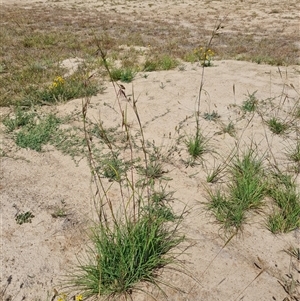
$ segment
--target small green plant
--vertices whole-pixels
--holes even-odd
[[[146,62],[145,62],[143,67],[143,71],[147,72],[151,72],[157,70],[158,68],[158,63],[156,61],[152,60],[146,60]]]
[[[178,61],[168,55],[164,55],[162,56],[158,56],[151,58],[147,59],[143,67],[143,71],[147,72],[151,72],[157,70],[170,70],[176,68],[178,65]]]
[[[169,70],[173,69],[178,66],[178,64],[177,60],[174,59],[168,55],[165,55],[161,57],[159,61],[159,65],[161,70]]]
[[[262,160],[258,158],[253,149],[248,149],[241,157],[237,155],[233,160],[233,162],[228,166],[230,181],[227,185],[227,193],[223,192],[219,189],[214,192],[210,191],[208,192],[209,196],[209,202],[208,207],[214,214],[217,220],[223,224],[225,229],[229,230],[233,228],[236,230],[240,230],[245,220],[245,215],[247,211],[259,208],[262,206],[264,197],[266,193],[267,185],[264,179],[264,173],[262,165]]]
[[[293,162],[294,164],[293,168],[296,173],[299,173],[300,171],[300,144],[299,139],[294,145],[290,145],[287,150],[286,153],[287,158]]]
[[[29,211],[28,211],[24,213],[18,213],[15,218],[15,219],[17,223],[17,224],[22,225],[24,223],[31,223],[32,219],[33,217],[34,219],[34,215]]]
[[[127,67],[129,68],[116,68],[112,69],[110,73],[112,78],[114,81],[118,81],[119,80],[123,82],[128,83],[132,82],[136,74],[136,70],[135,72],[134,69]]]
[[[227,125],[224,125],[222,129],[223,133],[226,133],[233,137],[234,137],[235,133],[236,133],[235,126],[231,120]]]
[[[201,157],[208,149],[208,141],[203,135],[200,131],[197,131],[195,136],[192,136],[188,138],[185,142],[188,152],[190,155],[193,161],[194,161],[201,158]]]
[[[213,110],[210,114],[209,112],[204,113],[203,119],[204,118],[206,120],[211,121],[215,121],[221,117],[217,112]]]
[[[144,185],[150,185],[150,186],[154,185],[155,181],[158,180],[164,179],[165,180],[169,180],[169,178],[163,176],[168,172],[164,170],[163,165],[160,161],[156,160],[152,160],[146,165],[148,166],[139,166],[138,169],[139,174],[143,177],[137,183],[143,186]]]
[[[76,127],[72,127],[70,128],[65,128],[63,129],[59,128],[52,132],[49,142],[58,150],[62,152],[63,154],[70,155],[74,160],[75,158],[76,157],[83,157],[86,145],[82,130]]]
[[[122,178],[122,176],[126,171],[126,167],[122,160],[121,161],[118,157],[118,153],[114,153],[106,156],[101,160],[101,167],[103,175],[107,178],[114,181],[120,182]]]
[[[287,124],[275,117],[272,117],[271,119],[267,121],[268,126],[271,131],[272,132],[279,135],[284,133],[289,127],[288,124]]]
[[[66,201],[62,200],[60,205],[57,205],[54,209],[54,210],[51,214],[52,217],[55,218],[59,218],[66,217],[68,215],[65,202]]]
[[[296,259],[300,262],[300,249],[299,247],[295,247],[291,246],[287,249],[283,251],[285,252]]]
[[[34,118],[36,114],[23,110],[19,107],[16,107],[14,114],[14,116],[12,117],[6,116],[8,117],[4,118],[3,123],[6,127],[8,132],[11,132],[21,127],[32,124],[34,122]]]
[[[60,120],[56,116],[52,115],[48,115],[45,119],[41,120],[40,123],[31,124],[31,125],[23,127],[17,134],[15,139],[17,145],[23,148],[29,148],[37,151],[41,151],[43,145],[49,142],[51,137],[58,127]]]
[[[257,106],[258,102],[258,101],[255,95],[258,92],[256,91],[251,94],[248,91],[247,99],[243,102],[242,106],[242,110],[245,112],[254,112]]]
[[[218,181],[220,177],[220,175],[223,169],[221,165],[218,165],[218,166],[214,168],[211,172],[207,174],[206,181],[209,183],[214,183]]]
[[[291,160],[296,163],[300,163],[300,141],[297,141],[295,146],[293,150],[291,150],[291,151],[288,155]]]
[[[300,227],[300,196],[297,190],[296,186],[292,181],[291,177],[281,173],[275,173],[271,182],[269,189],[269,194],[275,202],[277,208],[275,208],[274,212],[268,217],[267,224],[268,229],[273,233],[284,233],[289,232],[295,229]]]

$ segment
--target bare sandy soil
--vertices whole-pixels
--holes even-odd
[[[238,139],[242,150],[253,141],[263,156],[270,148],[280,166],[287,166],[287,160],[284,154],[286,147],[297,139],[296,133],[292,131],[282,137],[272,134],[259,116],[244,115],[239,108],[249,93],[256,92],[257,100],[272,100],[274,107],[266,106],[264,118],[275,114],[288,119],[283,111],[289,111],[299,99],[300,85],[299,80],[300,66],[278,67],[239,61],[213,61],[213,66],[205,69],[204,91],[201,104],[201,112],[217,111],[221,118],[216,122],[201,119],[201,126],[206,136],[210,138],[210,149],[215,151],[205,154],[204,164],[193,167],[185,167],[177,153],[166,166],[172,181],[167,183],[175,193],[174,209],[180,211],[183,203],[189,207],[189,213],[184,220],[182,229],[193,246],[181,258],[185,263],[185,267],[198,282],[185,275],[164,271],[160,277],[182,290],[182,293],[166,287],[169,300],[202,301],[232,301],[236,300],[251,301],[291,300],[281,284],[290,279],[286,275],[292,274],[295,280],[300,279],[293,266],[294,262],[283,250],[300,245],[300,234],[299,229],[287,234],[274,235],[265,228],[266,213],[273,208],[267,205],[264,210],[250,214],[241,234],[233,238],[224,249],[224,232],[214,218],[204,208],[203,202],[207,202],[206,188],[214,184],[205,183],[207,172],[229,155]],[[76,163],[68,156],[49,146],[41,152],[17,148],[12,140],[1,131],[1,148],[6,155],[1,158],[1,273],[0,286],[2,299],[7,301],[34,300],[51,300],[54,288],[59,290],[60,280],[76,262],[76,257],[84,251],[87,240],[86,231],[95,217],[90,186],[91,180],[90,171],[85,158]],[[219,16],[230,12],[227,18],[231,31],[243,28],[244,32],[267,31],[276,35],[280,30],[290,33],[299,31],[299,9],[297,1],[208,1],[198,2],[193,0],[181,1],[70,1],[16,1],[2,0],[2,5],[20,5],[30,7],[57,6],[104,11],[115,17],[119,14],[125,15],[132,21],[142,18],[167,18],[181,26],[193,27],[202,15]],[[181,132],[187,135],[194,132],[195,123],[193,118],[184,119],[193,114],[198,94],[202,68],[196,64],[187,64],[175,70],[137,74],[133,83],[135,94],[139,96],[138,105],[147,138],[165,151],[176,143],[176,127],[182,122]],[[112,108],[117,108],[116,97],[113,89],[108,82],[106,92],[91,99],[90,119],[103,116],[106,127],[114,126],[120,122],[119,117]],[[61,116],[80,114],[82,99],[76,99],[49,109]],[[14,216],[21,211],[30,211],[35,215],[31,223],[17,224]],[[237,133],[236,138],[220,131],[230,120],[234,123]],[[63,204],[68,216],[55,218],[52,213]],[[145,295],[133,295],[133,300],[151,300]],[[125,84],[127,94],[131,94],[132,84]],[[295,300],[300,300],[299,288],[294,291]],[[133,129],[138,128],[135,120],[129,115]],[[282,111],[275,110],[278,104],[282,104]],[[157,300],[164,300],[156,290]],[[295,182],[300,187],[299,175]],[[284,96],[288,100],[281,103]]]

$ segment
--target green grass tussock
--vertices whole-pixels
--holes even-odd
[[[146,214],[135,222],[118,223],[111,229],[102,225],[97,226],[94,230],[91,239],[93,243],[93,248],[89,254],[89,264],[83,264],[78,267],[78,271],[74,274],[72,282],[85,298],[97,296],[114,296],[124,294],[129,296],[136,287],[137,283],[142,282],[148,282],[157,284],[157,270],[174,262],[174,257],[169,252],[183,241],[184,237],[179,235],[175,229],[169,230],[163,217],[155,216]]]

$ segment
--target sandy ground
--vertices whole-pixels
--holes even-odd
[[[265,227],[266,211],[251,213],[241,234],[233,239],[224,249],[224,233],[213,217],[206,212],[202,203],[206,201],[206,171],[211,169],[229,154],[237,138],[242,149],[254,141],[263,155],[270,147],[280,165],[287,164],[283,149],[296,139],[296,133],[290,132],[284,136],[273,136],[258,115],[252,119],[247,115],[243,117],[239,106],[253,91],[259,100],[273,99],[275,105],[280,103],[282,94],[288,96],[283,109],[290,110],[299,97],[299,66],[277,67],[238,61],[215,61],[213,67],[205,69],[204,91],[201,101],[201,112],[217,111],[221,118],[216,122],[201,119],[201,126],[206,136],[210,138],[210,149],[216,151],[205,154],[204,164],[187,168],[181,161],[178,153],[174,154],[173,164],[167,163],[166,167],[172,180],[168,184],[175,193],[174,209],[180,211],[183,203],[188,205],[189,213],[184,221],[182,230],[193,245],[181,258],[185,263],[185,267],[198,282],[185,275],[164,271],[162,278],[185,292],[180,292],[166,288],[169,300],[192,301],[225,301],[229,300],[258,301],[284,300],[288,295],[280,284],[288,279],[285,275],[293,273],[296,280],[299,275],[294,273],[291,258],[283,251],[292,245],[299,247],[300,239],[299,229],[283,235],[273,235]],[[50,300],[54,289],[58,289],[61,278],[76,262],[76,258],[84,249],[86,241],[86,231],[95,217],[90,186],[90,172],[85,159],[76,164],[71,158],[50,147],[39,153],[31,150],[19,149],[2,132],[1,137],[2,148],[6,154],[1,160],[1,287],[3,300]],[[145,129],[145,137],[166,151],[176,143],[178,136],[175,128],[182,124],[181,134],[187,135],[193,132],[195,125],[193,118],[184,119],[193,115],[197,98],[202,69],[196,64],[184,64],[184,68],[168,71],[137,74],[133,84],[125,84],[127,95],[131,94],[132,86],[138,99],[138,106]],[[21,5],[55,5],[89,7],[130,14],[133,9],[150,17],[154,14],[159,17],[166,13],[174,16],[183,10],[184,21],[189,23],[188,14],[193,20],[201,11],[195,11],[196,1],[132,1],[115,3],[112,8],[110,1],[36,1],[25,0]],[[220,9],[238,11],[243,10],[260,15],[257,20],[261,27],[266,13],[269,19],[265,23],[268,29],[272,30],[273,22],[286,22],[267,11],[283,8],[285,15],[298,15],[295,9],[296,1],[288,1],[284,4],[278,1],[265,2],[244,1],[203,1],[203,9],[217,13]],[[120,122],[119,117],[111,107],[118,109],[113,88],[108,83],[105,93],[91,99],[90,119],[104,116],[104,126],[113,126]],[[81,111],[81,99],[56,106],[54,110],[62,116]],[[14,216],[20,211],[32,211],[35,216],[30,223],[18,225]],[[234,123],[238,138],[220,132],[223,124]],[[68,215],[62,218],[53,218],[52,213],[64,204]],[[276,114],[288,118],[284,113],[266,107],[265,118]],[[295,31],[298,25],[294,18],[284,29]],[[133,295],[133,300],[151,300],[147,296]],[[19,1],[4,0],[3,5],[19,5]],[[255,26],[245,18],[243,22],[235,26]],[[137,124],[129,113],[133,129],[137,129]],[[289,4],[293,4],[293,9],[289,11]],[[158,295],[158,300],[163,300],[162,296]],[[155,8],[161,13],[156,15]],[[299,176],[296,183],[300,185]]]

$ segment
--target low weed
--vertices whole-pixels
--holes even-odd
[[[64,154],[71,156],[73,160],[77,157],[81,158],[84,157],[84,153],[86,148],[86,144],[85,142],[84,135],[82,132],[82,130],[76,127],[72,127],[68,128],[57,128],[55,132],[51,135],[51,139],[49,141],[56,149],[60,151]]]
[[[66,201],[62,200],[60,205],[55,206],[55,207],[52,213],[51,214],[52,217],[55,218],[62,218],[67,216],[68,214],[65,202]]]
[[[300,251],[299,247],[295,247],[291,245],[288,249],[282,250],[290,256],[290,265],[289,272],[284,275],[278,282],[282,287],[286,293],[287,297],[283,300],[285,301],[300,300],[298,299],[299,295],[300,284],[299,282],[298,275],[300,271],[299,269],[300,259]]]
[[[15,219],[17,223],[17,224],[21,225],[25,223],[30,223],[32,222],[32,218],[34,218],[35,217],[32,212],[28,211],[23,213],[18,213],[15,218]]]
[[[225,133],[229,134],[232,137],[234,137],[236,132],[235,126],[233,122],[231,120],[228,124],[223,126],[222,128],[222,132]]]
[[[258,92],[256,91],[251,94],[248,91],[247,99],[243,102],[242,106],[242,110],[245,112],[253,112],[255,111],[257,107],[258,101],[255,95]]]
[[[31,124],[22,128],[16,135],[15,141],[17,145],[23,148],[29,148],[37,151],[41,151],[43,145],[48,143],[60,124],[60,120],[56,116],[52,115],[48,115],[45,119],[40,120],[40,123]]]
[[[298,140],[294,145],[290,145],[287,150],[286,155],[288,159],[292,161],[295,165],[294,166],[295,172],[298,173],[300,172],[300,143]]]
[[[34,118],[36,115],[35,113],[24,110],[22,108],[18,107],[15,108],[14,116],[12,117],[8,116],[4,118],[5,119],[1,122],[5,125],[7,132],[12,132],[17,129],[24,126],[27,126],[34,123]]]
[[[126,165],[120,158],[119,160],[119,155],[116,151],[115,153],[110,153],[102,158],[100,162],[100,168],[103,175],[105,177],[112,181],[116,181],[119,182],[121,181],[123,176],[127,169]]]
[[[164,179],[165,180],[169,180],[169,178],[163,176],[168,172],[163,168],[163,164],[160,161],[156,160],[152,160],[146,165],[148,166],[139,166],[138,171],[142,178],[139,182],[142,186],[147,185],[151,186],[154,185],[155,181],[158,180]]]
[[[300,262],[300,249],[299,247],[295,247],[291,246],[288,249],[284,250],[284,251],[292,257],[293,257]]]
[[[158,63],[160,71],[161,70],[170,70],[176,68],[178,65],[178,61],[173,58],[172,57],[168,55],[165,55],[161,57]]]
[[[215,121],[221,117],[217,112],[213,110],[210,114],[209,112],[204,113],[203,118],[206,120],[211,121]]]
[[[278,135],[285,133],[288,128],[289,128],[288,124],[282,121],[279,118],[273,117],[267,121],[267,124],[271,132]]]

